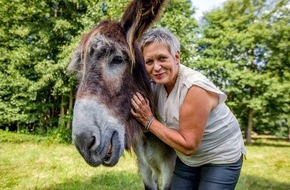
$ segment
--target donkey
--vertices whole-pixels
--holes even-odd
[[[150,132],[145,132],[140,124],[130,113],[132,96],[137,92],[141,92],[145,98],[149,99],[152,110],[154,110],[152,93],[149,79],[146,73],[143,59],[137,45],[137,41],[141,36],[158,18],[166,2],[165,0],[133,0],[129,4],[124,13],[120,22],[109,20],[102,21],[86,35],[82,39],[78,47],[73,54],[69,69],[76,71],[79,79],[79,83],[74,108],[72,138],[75,145],[78,151],[89,165],[96,167],[100,165],[109,166],[113,166],[117,164],[124,151],[133,149],[137,157],[138,168],[143,180],[145,189],[159,189],[158,180],[162,177],[162,190],[170,189],[173,170],[175,166],[175,161],[176,155],[173,149],[162,142]]]

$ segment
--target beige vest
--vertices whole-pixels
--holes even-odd
[[[211,111],[205,129],[202,140],[200,145],[194,154],[190,156],[186,156],[178,152],[177,153],[178,157],[187,165],[194,167],[209,163],[215,164],[224,163],[235,163],[241,156],[241,154],[246,154],[246,150],[244,144],[239,124],[237,120],[225,103],[227,96],[222,92],[202,74],[180,64],[179,69],[178,77],[174,87],[168,97],[164,85],[154,85],[153,87],[155,100],[156,112],[159,121],[168,127],[177,130],[179,129],[179,110],[189,89],[194,85],[198,86],[208,91],[214,92],[219,95],[219,103],[217,107]]]

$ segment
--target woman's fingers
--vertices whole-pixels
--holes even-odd
[[[142,102],[139,97],[135,94],[134,96],[133,94],[132,103],[134,103],[134,106],[137,107],[141,107],[142,106]]]
[[[148,99],[144,99],[144,98],[141,94],[137,92],[135,95],[133,95],[132,101],[131,101],[134,108],[135,109],[137,110],[138,108],[141,109],[141,108],[146,106],[149,105],[149,101]]]
[[[133,116],[136,117],[139,115],[133,110],[135,109],[131,109],[130,111]]]
[[[135,99],[135,96],[134,98],[135,94],[132,99],[131,100],[132,105],[136,111],[137,108],[139,108],[139,106]]]
[[[149,100],[145,98],[139,93],[137,92],[138,93],[134,94],[132,99],[131,100],[132,107],[131,112],[132,115],[140,122],[141,122],[144,126],[152,114],[151,110],[149,104],[150,106]]]
[[[139,106],[141,107],[142,106],[148,105],[149,107],[149,103],[150,104],[148,99],[143,97],[143,95],[141,95],[138,91],[136,94],[136,96],[135,96]]]
[[[143,96],[138,92],[136,94],[137,99],[140,101],[141,105],[142,104],[146,103]]]

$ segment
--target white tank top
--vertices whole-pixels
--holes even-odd
[[[216,108],[211,111],[205,129],[201,143],[195,153],[190,156],[186,156],[176,151],[178,156],[186,165],[194,167],[209,163],[215,164],[228,163],[233,163],[239,160],[242,154],[246,155],[246,150],[244,144],[239,124],[237,120],[225,103],[227,96],[222,92],[202,74],[187,67],[181,64],[180,63],[178,77],[174,87],[168,97],[164,85],[160,84],[153,85],[153,88],[155,100],[156,112],[158,120],[168,127],[177,130],[179,129],[179,111],[189,89],[194,85],[198,86],[208,91],[214,92],[219,95],[219,103]]]

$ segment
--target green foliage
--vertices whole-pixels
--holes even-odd
[[[233,109],[243,128],[250,132],[252,126],[256,132],[275,134],[275,131],[289,128],[290,105],[289,70],[290,64],[289,59],[290,21],[289,17],[290,11],[288,1],[280,0],[270,5],[264,0],[230,0],[225,3],[223,7],[214,10],[205,15],[200,33],[201,38],[198,39],[198,60],[191,65],[204,72],[209,77],[228,94],[228,104]],[[284,133],[285,138],[288,133]]]
[[[60,61],[59,56],[63,47],[70,43],[72,38],[77,35],[82,26],[78,16],[86,12],[85,2],[80,3],[75,1],[25,1],[21,0],[8,2],[0,0],[1,12],[1,21],[0,38],[1,42],[0,51],[4,52],[1,58],[0,75],[1,84],[0,91],[0,127],[8,127],[19,130],[23,128],[34,131],[36,127],[47,128],[57,126],[60,109],[60,101],[66,98],[70,88],[69,78],[65,74],[66,64]]]
[[[71,135],[71,131],[72,133],[71,129],[68,129],[64,126],[61,125],[56,128],[54,128],[48,131],[47,135],[49,136],[50,141],[54,142],[55,143],[60,143],[71,144],[72,142]]]

